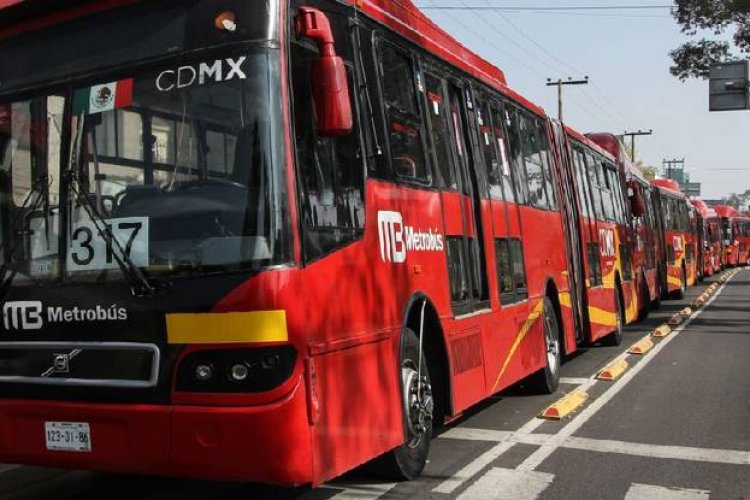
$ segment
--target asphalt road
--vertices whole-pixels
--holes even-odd
[[[563,386],[555,396],[529,396],[519,385],[468,413],[433,440],[430,461],[421,479],[408,483],[393,484],[370,478],[364,471],[355,471],[316,490],[285,490],[263,486],[110,475],[87,472],[0,465],[0,498],[27,499],[53,498],[57,500],[114,498],[181,499],[287,498],[304,500],[385,498],[486,499],[698,499],[750,498],[750,271],[740,271],[719,290],[710,304],[701,309],[669,336],[655,341],[656,347],[644,356],[626,355],[626,349],[694,300],[708,282],[691,289],[683,301],[667,301],[645,321],[627,328],[621,347],[594,346],[580,351],[563,365]],[[556,423],[535,417],[563,394],[579,387],[589,394],[587,402],[572,415]],[[615,382],[596,381],[592,376],[616,358],[625,358],[631,367]]]

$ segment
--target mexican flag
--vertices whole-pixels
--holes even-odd
[[[74,115],[99,113],[116,109],[131,106],[133,99],[133,78],[120,81],[96,85],[90,87],[77,90],[74,95],[73,106],[73,111]]]

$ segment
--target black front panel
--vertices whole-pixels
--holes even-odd
[[[3,314],[0,324],[0,397],[119,402],[167,403],[172,385],[172,375],[182,346],[167,344],[166,313],[207,312],[234,288],[249,278],[249,274],[236,274],[174,279],[171,283],[162,283],[160,292],[152,296],[134,297],[125,283],[114,283],[21,287],[12,288],[0,304]],[[57,362],[62,363],[59,355],[68,355],[68,373],[53,373],[41,376]],[[155,383],[148,384],[156,364],[159,373],[154,375]],[[8,377],[39,377],[39,381],[8,378]],[[95,349],[86,343],[102,344]],[[150,349],[156,350],[158,355],[153,355]]]

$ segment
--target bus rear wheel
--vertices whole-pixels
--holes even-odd
[[[421,371],[419,368],[419,339],[412,329],[405,328],[403,334],[400,359],[400,365],[402,400],[402,408],[405,431],[405,443],[374,461],[375,471],[381,475],[397,480],[412,480],[419,476],[426,465],[433,429],[433,419],[434,403],[430,375],[423,351],[421,361]]]
[[[560,329],[556,313],[552,302],[549,297],[545,297],[543,309],[545,360],[545,367],[533,375],[530,381],[532,390],[539,393],[551,394],[557,391],[560,379],[560,369],[562,361],[562,346],[560,338]]]

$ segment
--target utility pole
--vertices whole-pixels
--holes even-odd
[[[563,120],[563,107],[562,90],[564,85],[585,85],[589,83],[589,77],[585,76],[583,80],[574,80],[570,77],[566,80],[560,79],[556,80],[556,81],[550,78],[547,79],[547,86],[558,86],[558,118],[561,123]]]
[[[635,144],[635,136],[651,136],[653,132],[652,128],[647,131],[643,131],[639,129],[637,132],[624,132],[623,137],[631,137],[631,157],[633,162],[636,163]]]
[[[672,173],[673,167],[677,165],[681,165],[684,170],[685,158],[681,159],[663,160],[662,164],[664,169],[666,165],[667,178],[672,179]]]

